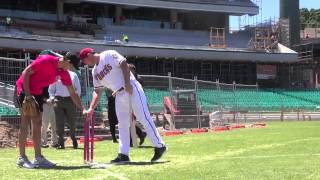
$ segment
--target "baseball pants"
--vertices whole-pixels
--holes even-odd
[[[143,125],[148,137],[152,143],[154,147],[163,147],[164,143],[161,138],[158,132],[150,114],[147,104],[147,100],[144,92],[139,82],[134,79],[131,83],[133,91],[131,96],[125,91],[121,91],[116,95],[116,99],[115,103],[116,107],[116,112],[119,122],[118,126],[119,130],[119,153],[129,155],[130,143],[130,129],[129,131],[130,124],[130,120],[131,116],[130,112],[131,108],[133,112],[139,122]]]
[[[42,122],[41,139],[42,145],[47,145],[47,132],[49,124],[50,122],[51,130],[51,137],[52,145],[54,145],[58,143],[57,138],[56,129],[56,125],[55,114],[53,105],[52,105],[45,103],[44,102],[43,107]]]
[[[57,100],[56,104],[54,108],[56,119],[57,130],[58,140],[59,145],[64,145],[64,135],[65,119],[66,119],[69,126],[70,132],[70,136],[73,141],[76,141],[75,134],[76,127],[75,126],[76,117],[77,117],[76,107],[70,97],[61,97],[57,96],[56,98]]]

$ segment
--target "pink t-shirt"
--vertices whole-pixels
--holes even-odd
[[[51,84],[55,82],[59,79],[61,80],[63,84],[67,86],[71,86],[72,82],[69,74],[68,71],[63,70],[58,68],[58,64],[59,58],[49,55],[41,55],[36,58],[36,60],[32,62],[31,67],[33,72],[30,77],[30,93],[33,95],[41,95],[43,92],[43,88],[47,87]],[[25,78],[21,74],[19,78],[16,82],[17,89],[17,93],[18,95],[22,92],[23,88],[23,79]]]

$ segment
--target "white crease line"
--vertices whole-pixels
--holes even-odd
[[[299,139],[285,142],[281,143],[265,144],[260,145],[251,147],[249,148],[244,148],[232,151],[221,152],[216,156],[229,156],[238,155],[246,152],[255,150],[260,149],[268,149],[276,147],[285,146],[294,143],[307,141],[320,140],[320,138],[310,138],[306,139]]]
[[[287,157],[291,157],[293,158],[298,157],[315,156],[319,156],[320,158],[320,154],[281,154],[277,155],[260,155],[244,156],[235,156],[233,157],[215,156],[214,159],[248,159],[252,158],[253,159],[266,158],[270,158]]]

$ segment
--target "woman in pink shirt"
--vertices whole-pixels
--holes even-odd
[[[17,166],[27,168],[44,167],[54,167],[55,164],[47,160],[41,153],[41,149],[40,145],[41,139],[41,123],[43,99],[43,89],[53,83],[60,79],[65,86],[67,86],[70,96],[77,107],[82,111],[84,110],[80,98],[76,93],[74,88],[73,88],[71,79],[69,74],[67,70],[77,68],[80,60],[76,55],[69,53],[64,57],[57,57],[50,55],[41,55],[36,58],[22,73],[19,78],[16,82],[16,94],[17,96],[16,101],[20,109],[25,98],[29,98],[34,97],[38,104],[41,113],[37,116],[32,118],[22,114],[19,135],[19,148],[20,156],[18,159]],[[28,126],[30,120],[32,121],[33,133],[33,139],[35,154],[35,159],[33,164],[28,159],[25,153],[25,147],[28,131]]]

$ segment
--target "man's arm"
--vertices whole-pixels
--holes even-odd
[[[127,92],[131,95],[132,93],[132,87],[130,83],[130,70],[126,61],[124,60],[123,60],[120,65],[120,67],[122,71],[124,79],[125,85],[125,87],[124,87]]]
[[[79,95],[78,97],[78,93],[77,95],[74,88],[71,84],[71,86],[67,86],[67,88],[69,92],[71,98],[77,107],[82,111],[84,110],[84,108],[82,104]]]
[[[100,87],[98,90],[97,88],[95,89],[94,90],[92,94],[92,100],[89,108],[87,112],[91,114],[96,107],[99,101],[101,95],[101,91]]]
[[[54,98],[56,93],[56,83],[49,85],[48,92],[49,92],[49,96],[50,98]]]
[[[75,75],[74,80],[75,81],[74,84],[75,89],[77,94],[80,96],[81,96],[81,88],[80,81],[77,75]]]
[[[49,95],[49,100],[48,98],[47,103],[53,104],[56,93],[56,82],[53,84],[49,85],[48,91]]]
[[[31,65],[30,65],[22,72],[23,78],[24,76],[23,83],[23,88],[25,92],[26,97],[27,96],[30,96],[30,77],[33,73],[33,71],[31,67]]]

